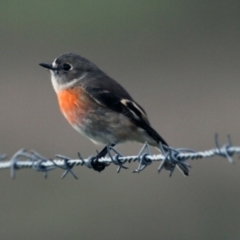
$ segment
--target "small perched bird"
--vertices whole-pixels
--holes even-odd
[[[110,77],[89,60],[79,55],[71,53],[67,53],[60,56],[54,60],[52,64],[44,63],[40,63],[41,66],[50,70],[52,84],[57,96],[61,111],[70,124],[79,132],[87,137],[96,144],[100,143],[115,146],[116,144],[128,141],[136,141],[142,143],[146,142],[151,145],[159,148],[160,143],[167,148],[168,144],[165,141],[151,126],[146,113],[142,107],[136,102],[122,86]],[[99,156],[104,156],[107,152],[105,147]]]

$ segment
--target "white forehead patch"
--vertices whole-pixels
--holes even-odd
[[[57,65],[56,62],[57,58],[55,59],[54,60],[52,64],[52,65],[54,69]]]

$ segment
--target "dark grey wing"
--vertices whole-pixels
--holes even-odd
[[[116,112],[123,114],[127,117],[137,126],[145,130],[148,134],[150,136],[158,143],[160,142],[165,145],[168,146],[168,145],[160,135],[151,127],[147,117],[146,113],[142,107],[134,101],[124,88],[112,79],[108,78],[105,78],[101,80],[92,80],[88,81],[88,84],[84,84],[82,85],[86,92],[99,104],[106,107],[111,109]]]

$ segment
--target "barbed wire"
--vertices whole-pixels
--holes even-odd
[[[6,154],[0,154],[0,169],[10,169],[11,177],[15,178],[16,174],[16,170],[27,168],[30,168],[36,171],[44,173],[45,178],[47,178],[49,171],[59,168],[65,170],[61,177],[64,178],[69,173],[76,179],[78,178],[72,170],[76,166],[84,166],[97,171],[101,171],[106,167],[113,164],[118,166],[117,170],[118,174],[122,169],[129,169],[124,165],[127,163],[138,162],[138,166],[134,173],[139,173],[152,163],[159,160],[161,162],[158,168],[158,174],[164,169],[169,171],[171,177],[176,167],[186,176],[188,176],[190,165],[185,161],[190,160],[194,160],[213,157],[214,156],[220,156],[227,159],[231,164],[233,161],[232,156],[235,154],[240,153],[240,147],[236,146],[233,146],[229,135],[228,137],[228,143],[220,147],[217,133],[215,139],[216,148],[204,151],[197,152],[189,149],[176,149],[169,147],[166,152],[166,146],[159,145],[162,154],[152,155],[148,144],[146,142],[140,151],[137,156],[124,156],[120,153],[112,146],[108,146],[108,157],[103,157],[97,160],[96,156],[90,156],[84,160],[78,152],[78,159],[72,159],[66,156],[56,154],[55,159],[46,158],[35,151],[27,151],[24,149],[17,151],[7,162],[6,158],[7,158]],[[113,157],[112,152],[115,154]]]

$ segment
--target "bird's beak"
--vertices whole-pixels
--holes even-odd
[[[50,70],[55,70],[55,68],[51,65],[53,64],[41,63],[39,65]]]

